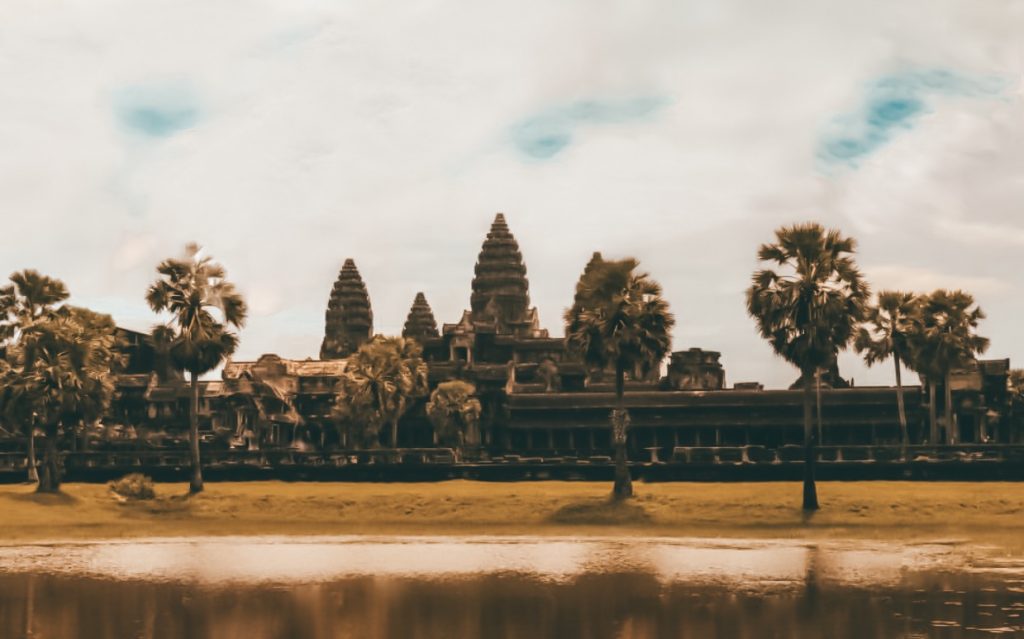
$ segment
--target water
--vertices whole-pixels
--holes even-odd
[[[318,537],[308,538],[237,537],[0,546],[0,636],[56,638],[212,638],[223,639],[500,637],[504,638],[745,637],[1024,637],[1024,560],[993,549],[941,543],[912,545],[851,542],[671,539],[419,538]]]

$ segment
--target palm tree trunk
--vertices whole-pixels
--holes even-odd
[[[945,416],[946,426],[946,444],[951,445],[956,443],[958,439],[958,434],[956,431],[956,416],[952,401],[951,378],[951,374],[947,370],[944,381]]]
[[[901,437],[901,450],[900,454],[901,460],[906,460],[907,456],[907,450],[909,443],[909,438],[902,385],[901,376],[901,364],[899,354],[894,354],[895,370],[895,375],[897,391],[897,401],[898,415]]]
[[[399,418],[396,416],[391,419],[391,437],[390,439],[392,447],[396,449],[398,448],[398,424]]]
[[[60,483],[57,443],[59,429],[57,424],[46,426],[46,441],[40,481],[37,487],[37,492],[44,493],[55,493],[59,491]]]
[[[28,482],[38,484],[39,480],[38,467],[36,456],[35,440],[34,435],[35,430],[34,424],[29,426],[28,439],[28,460],[27,478]]]
[[[623,428],[622,437],[616,437],[615,428],[615,412],[619,415],[619,419],[625,420],[624,393],[624,367],[620,361],[616,365],[616,409],[613,413],[612,426],[612,436],[615,447],[615,464],[613,494],[613,499],[622,500],[633,496],[632,482],[627,463],[626,438],[627,434]]]
[[[198,428],[199,420],[198,412],[199,408],[199,394],[198,375],[195,371],[191,372],[190,423],[190,436],[191,476],[189,490],[190,494],[198,494],[204,489],[201,467],[199,436]]]
[[[936,401],[936,394],[934,382],[934,376],[928,377],[929,401],[929,415],[930,427],[929,442],[932,446],[939,445],[939,433],[937,420]]]
[[[813,411],[814,391],[811,385],[811,377],[808,371],[804,375],[803,413],[805,444],[805,456],[803,486],[803,511],[814,511],[819,509],[815,479],[815,463],[816,459],[815,442],[815,432],[813,426]]]
[[[815,370],[815,393],[816,411],[817,433],[817,443],[824,445],[823,430],[822,405],[821,394],[821,368],[817,367]]]

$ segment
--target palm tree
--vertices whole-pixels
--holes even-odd
[[[863,316],[869,292],[852,257],[856,247],[855,239],[844,237],[836,230],[825,230],[820,224],[811,222],[775,230],[776,242],[759,246],[758,259],[771,265],[754,272],[747,294],[747,311],[757,322],[760,335],[769,342],[776,353],[800,369],[803,382],[805,451],[803,509],[810,511],[819,508],[814,478],[815,446],[812,412],[814,388],[820,384],[820,369],[829,365],[840,350],[846,348]]]
[[[432,394],[426,406],[426,412],[434,428],[436,437],[441,443],[459,448],[466,444],[475,445],[479,444],[479,436],[478,425],[481,413],[481,402],[475,397],[476,387],[471,383],[459,380],[451,380],[439,384]]]
[[[160,278],[150,286],[146,294],[146,300],[154,312],[168,312],[171,316],[170,323],[156,327],[153,332],[154,342],[169,354],[170,360],[177,370],[189,372],[191,387],[190,416],[190,447],[192,471],[190,482],[190,493],[195,494],[203,490],[199,444],[198,425],[199,376],[214,369],[237,348],[238,338],[228,327],[240,328],[244,325],[247,309],[243,298],[226,278],[226,270],[207,256],[200,256],[200,246],[189,244],[183,257],[166,259],[156,267]]]
[[[865,321],[866,326],[860,328],[855,339],[855,349],[862,354],[867,365],[871,366],[892,357],[894,362],[897,391],[898,418],[901,434],[901,458],[906,459],[909,437],[901,376],[902,372],[902,365],[910,365],[912,361],[911,346],[910,342],[913,331],[913,321],[920,300],[915,294],[899,291],[882,291],[878,295],[876,304],[868,309]]]
[[[952,405],[951,374],[953,370],[967,365],[988,348],[989,340],[976,334],[978,322],[986,317],[969,293],[958,290],[951,291],[939,289],[924,297],[914,318],[910,342],[914,368],[925,375],[928,383],[930,399],[931,443],[938,443],[940,437],[935,412],[935,382],[942,378],[944,382],[946,444],[956,443],[956,415]]]
[[[58,492],[60,484],[60,470],[58,439],[62,431],[99,419],[109,406],[114,390],[113,374],[122,360],[115,332],[116,328],[111,318],[85,309],[64,306],[47,319],[38,321],[25,331],[20,349],[24,360],[34,362],[31,371],[26,375],[24,391],[45,431],[46,441],[42,470],[37,490],[41,492]]]
[[[357,423],[364,431],[364,441],[368,441],[373,433],[365,432],[369,430],[377,431],[384,424],[390,425],[390,442],[392,447],[398,448],[398,422],[411,406],[412,401],[428,393],[427,367],[422,358],[422,349],[415,340],[399,337],[387,337],[379,335],[363,345],[348,359],[341,381],[340,393],[336,403],[339,416],[348,421]]]
[[[632,258],[615,261],[607,261],[594,258],[578,284],[574,304],[565,314],[567,344],[570,350],[583,358],[589,368],[601,370],[614,366],[615,376],[616,408],[611,413],[612,438],[615,446],[615,480],[612,494],[616,500],[632,497],[632,484],[627,465],[626,444],[629,416],[624,403],[625,371],[644,376],[657,370],[670,348],[670,333],[676,321],[662,295],[661,286],[646,273],[637,272],[638,261]]]
[[[49,277],[31,269],[26,269],[12,274],[8,285],[0,288],[0,342],[8,352],[17,348],[24,333],[36,323],[53,316],[57,305],[67,300],[69,296],[67,288],[61,280]],[[27,435],[28,481],[35,483],[39,481],[35,448],[35,424],[29,396],[26,392],[26,375],[31,374],[35,362],[22,360],[5,371],[4,396],[4,417]]]

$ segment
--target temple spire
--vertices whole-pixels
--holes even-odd
[[[353,260],[350,258],[345,261],[331,292],[325,317],[325,334],[320,353],[321,359],[338,359],[347,357],[355,351],[360,345],[369,340],[372,334],[372,312],[366,287]]]
[[[591,258],[585,266],[583,271],[576,285],[573,306],[569,313],[571,317],[575,317],[578,313],[583,291],[584,282],[586,278],[596,267],[604,262],[601,252],[594,251]]]
[[[510,231],[503,214],[498,212],[484,242],[475,269],[475,276],[472,282],[471,309],[475,320],[494,321],[500,325],[523,321],[529,309],[528,281],[525,277],[526,269],[517,243]]]
[[[439,336],[437,324],[431,308],[422,292],[418,292],[409,313],[402,332],[403,337],[416,339],[421,342],[425,339]]]

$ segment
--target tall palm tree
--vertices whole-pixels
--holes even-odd
[[[190,493],[195,494],[203,490],[198,429],[199,376],[215,368],[238,347],[238,338],[229,327],[239,329],[244,325],[247,309],[243,297],[227,279],[225,269],[207,256],[200,256],[200,246],[189,243],[183,257],[166,259],[156,267],[160,278],[150,286],[146,294],[146,301],[155,313],[167,312],[171,316],[169,324],[157,326],[153,332],[153,338],[160,348],[169,354],[170,360],[177,370],[190,373],[191,394],[190,409],[190,447],[192,471],[190,481]]]
[[[876,304],[868,309],[864,325],[859,329],[855,341],[855,349],[862,354],[867,365],[872,366],[891,357],[894,361],[897,396],[898,417],[901,435],[901,458],[906,458],[909,437],[901,376],[902,372],[902,365],[912,365],[911,338],[913,331],[913,319],[918,311],[919,299],[915,294],[898,291],[882,291],[878,295]]]
[[[393,448],[398,448],[398,422],[415,400],[428,394],[427,367],[422,357],[422,348],[415,340],[399,337],[387,337],[379,335],[363,345],[348,359],[341,383],[340,394],[338,398],[339,413],[366,428],[373,429],[385,424],[390,426],[390,443]]]
[[[7,351],[17,349],[24,333],[36,323],[52,317],[58,305],[66,301],[69,296],[67,288],[61,280],[44,275],[33,269],[26,269],[12,274],[8,285],[0,287],[0,342]],[[35,362],[22,360],[5,371],[4,412],[6,418],[27,436],[28,480],[34,483],[39,482],[35,446],[35,426],[31,402],[25,383],[34,366]]]
[[[923,298],[915,315],[911,337],[911,351],[915,369],[925,374],[929,387],[930,401],[931,441],[937,444],[940,438],[935,412],[935,380],[943,379],[944,385],[946,444],[954,444],[957,438],[956,427],[956,415],[952,403],[951,374],[954,369],[967,365],[988,348],[989,340],[976,334],[979,322],[986,317],[969,293],[958,290],[951,291],[939,289]]]
[[[638,261],[631,257],[620,261],[593,260],[578,284],[573,307],[565,312],[566,336],[569,349],[583,358],[589,368],[601,370],[614,366],[615,376],[616,408],[611,413],[612,438],[615,448],[615,478],[612,495],[616,499],[630,498],[633,494],[631,478],[627,466],[626,441],[629,422],[629,415],[624,403],[625,371],[644,376],[657,370],[670,348],[671,331],[676,321],[662,295],[661,286],[646,273],[637,272]]]
[[[869,291],[852,257],[856,247],[856,240],[842,236],[838,230],[825,230],[820,224],[812,222],[785,227],[775,230],[776,242],[759,246],[758,260],[769,265],[754,272],[747,294],[747,311],[756,320],[760,335],[770,343],[774,352],[799,368],[803,382],[805,451],[803,494],[803,509],[810,511],[819,508],[814,477],[815,445],[812,412],[814,389],[820,382],[820,369],[829,365],[840,351],[846,348],[864,314]]]
[[[60,486],[60,469],[58,442],[61,432],[99,419],[109,406],[114,390],[113,374],[121,364],[123,357],[119,351],[115,325],[110,317],[84,309],[64,306],[48,318],[36,322],[24,332],[20,348],[23,358],[35,364],[26,376],[25,391],[47,435],[38,492],[57,492]]]

